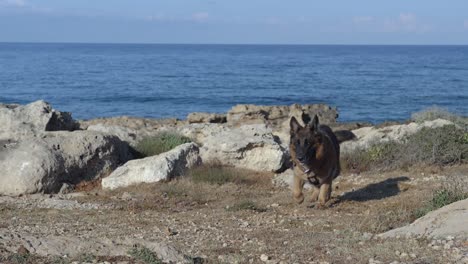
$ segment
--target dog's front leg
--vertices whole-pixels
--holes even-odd
[[[332,188],[332,184],[331,180],[328,180],[321,185],[318,200],[320,205],[323,206],[327,203],[326,202],[330,200]]]
[[[303,179],[296,175],[294,175],[293,190],[293,196],[295,201],[299,204],[300,204],[304,201],[303,188],[303,187],[305,183],[304,179]]]
[[[318,199],[320,191],[320,188],[315,186],[313,186],[313,191],[311,197],[311,203],[315,203]]]

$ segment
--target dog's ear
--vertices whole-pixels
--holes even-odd
[[[297,133],[297,132],[301,127],[301,126],[298,122],[294,116],[293,116],[290,121],[290,130],[291,134],[293,134]]]
[[[318,129],[319,125],[319,120],[317,115],[315,115],[312,122],[310,123],[309,124],[310,130],[315,131]]]

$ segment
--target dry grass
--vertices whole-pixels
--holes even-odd
[[[453,175],[443,182],[441,188],[433,192],[429,200],[421,207],[414,210],[413,214],[418,218],[423,216],[430,212],[438,209],[449,204],[456,202],[461,200],[468,199],[468,180],[465,175]]]
[[[220,165],[221,164],[206,164],[192,169],[187,173],[192,182],[197,183],[204,183],[209,184],[220,185],[230,183],[248,185],[265,184],[269,184],[270,177],[271,175],[267,173],[263,173],[249,170]]]
[[[238,202],[231,206],[227,206],[226,209],[228,211],[234,211],[232,212],[244,210],[249,210],[257,212],[265,212],[266,210],[267,209],[259,206],[254,202],[250,200],[243,200],[245,201]]]
[[[183,176],[167,182],[135,185],[111,191],[96,190],[97,196],[93,195],[88,198],[80,198],[88,202],[98,199],[106,203],[111,203],[115,204],[117,199],[117,204],[120,209],[134,213],[138,213],[144,211],[177,211],[182,209],[187,210],[191,210],[203,207],[209,204],[215,204],[226,199],[239,200],[237,199],[248,200],[259,195],[257,192],[258,188],[271,188],[271,173],[257,172],[229,167],[224,167],[217,165],[203,165],[187,172],[187,176]],[[239,187],[245,190],[239,195],[233,195]]]
[[[460,164],[468,160],[468,133],[452,125],[435,128],[424,128],[414,134],[407,137],[401,142],[396,142],[392,141],[388,142],[375,144],[366,149],[359,149],[341,156],[341,162],[344,171],[357,172],[372,170],[381,170],[386,171],[400,169],[407,170],[410,166],[432,165],[443,166],[456,164]]]

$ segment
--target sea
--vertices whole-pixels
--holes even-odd
[[[154,44],[83,44],[61,43],[0,43],[0,103],[14,103],[23,104],[42,99],[50,103],[57,110],[71,112],[75,119],[88,119],[123,115],[156,118],[176,118],[185,119],[188,113],[195,112],[224,113],[237,104],[278,105],[305,104],[326,104],[338,108],[340,122],[362,121],[376,123],[387,121],[400,121],[409,119],[412,113],[436,106],[461,115],[468,115],[468,46],[404,46],[326,45],[204,45]]]

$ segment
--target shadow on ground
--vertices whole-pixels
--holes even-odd
[[[339,201],[357,201],[361,202],[373,200],[378,200],[394,196],[400,194],[400,189],[398,185],[399,182],[411,180],[405,176],[400,177],[392,178],[376,183],[370,184],[360,189],[354,191],[348,192],[339,197]]]

